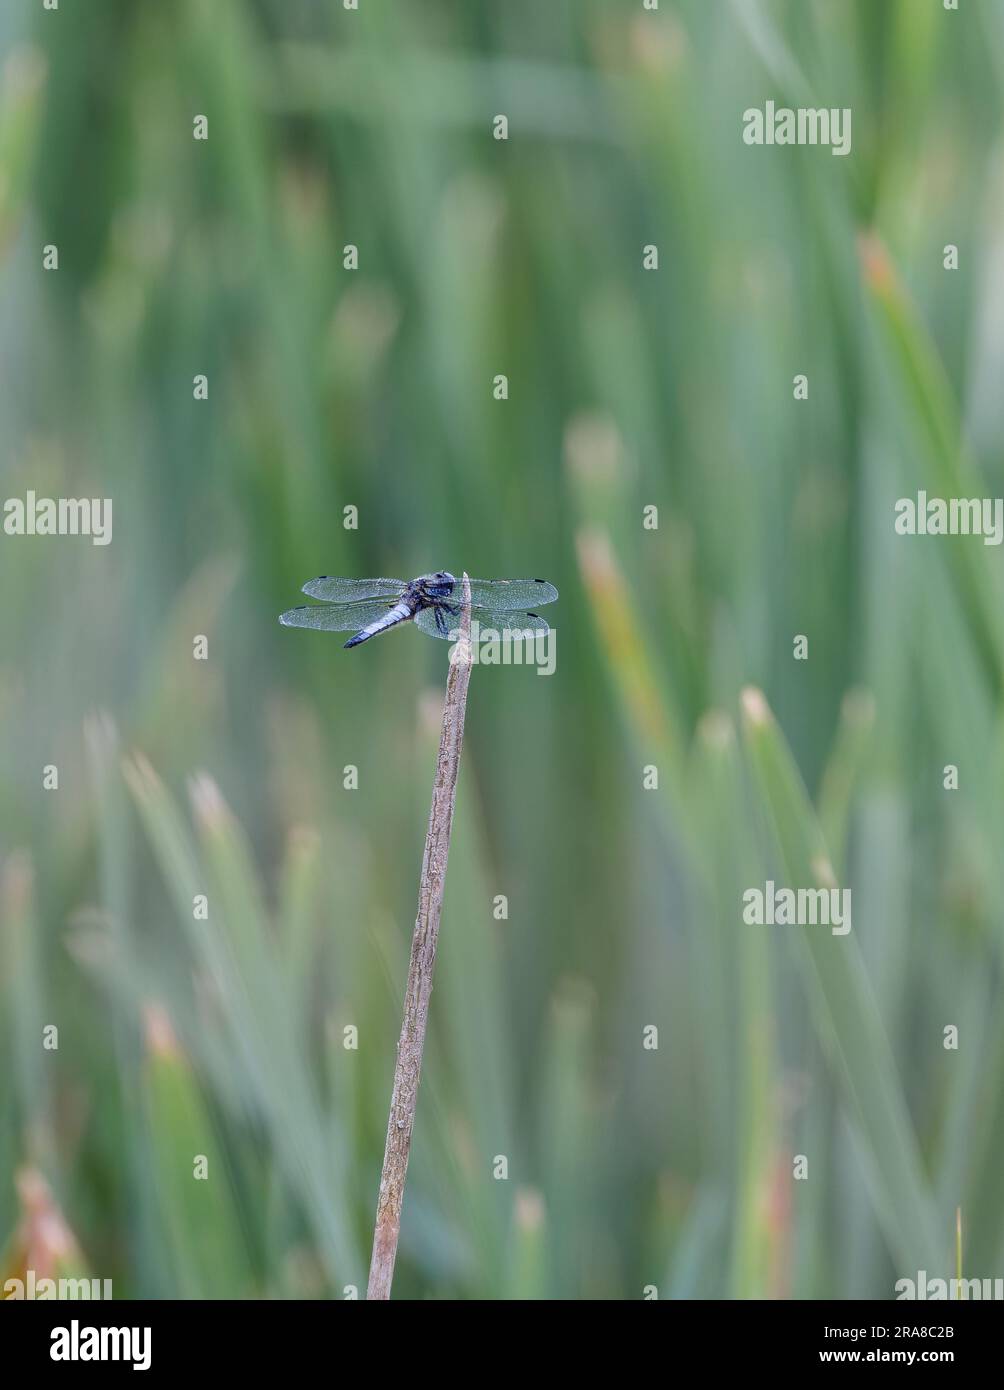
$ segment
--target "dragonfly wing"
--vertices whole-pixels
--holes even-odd
[[[543,632],[549,630],[549,624],[546,618],[532,612],[511,610],[491,610],[483,608],[472,608],[472,622],[477,621],[482,641],[486,632],[492,632],[504,639],[507,632],[511,635],[524,632]]]
[[[357,579],[320,576],[303,585],[302,592],[309,596],[323,601],[335,603],[351,602],[379,598],[395,599],[407,588],[404,581],[392,578]]]
[[[282,625],[328,631],[357,631],[384,616],[393,605],[389,600],[312,605],[296,607],[281,614],[279,620]]]
[[[496,634],[500,639],[507,633],[548,631],[549,623],[537,614],[524,611],[496,610],[472,606],[471,615],[472,623],[477,622],[481,634],[488,632]],[[461,619],[459,614],[451,614],[446,608],[440,608],[441,620],[437,621],[436,606],[420,610],[415,619],[416,626],[429,635],[443,639],[449,640],[453,634],[459,632]]]
[[[443,608],[433,606],[419,610],[414,619],[416,626],[422,631],[432,636],[448,640],[452,631],[459,631],[460,623],[460,616],[451,614]]]
[[[555,601],[559,591],[551,584],[542,580],[480,580],[472,579],[470,583],[472,607],[477,606],[496,611],[515,610],[535,612],[537,607]],[[453,598],[456,602],[462,595],[462,583],[458,581]]]

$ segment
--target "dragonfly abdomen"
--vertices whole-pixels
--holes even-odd
[[[411,607],[406,602],[401,601],[376,620],[365,627],[343,644],[346,649],[356,646],[391,627],[413,616]]]

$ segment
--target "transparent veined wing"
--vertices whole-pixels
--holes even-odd
[[[320,576],[303,585],[302,592],[313,598],[329,602],[342,603],[385,597],[389,599],[398,597],[406,587],[406,582],[393,578],[375,578],[357,579]]]
[[[501,639],[508,633],[513,634],[524,632],[546,632],[550,626],[546,618],[535,613],[515,610],[494,610],[472,607],[472,621],[477,620],[482,637],[487,631],[497,633]]]
[[[558,590],[551,584],[539,579],[489,580],[470,579],[472,607],[478,606],[493,610],[502,611],[511,609],[535,612],[537,607],[555,601],[558,597]],[[462,580],[455,585],[454,601],[458,600],[462,592]]]
[[[503,638],[506,632],[545,631],[550,627],[546,620],[537,615],[522,611],[492,609],[472,606],[471,614],[472,624],[476,621],[482,634],[489,631]],[[419,611],[414,620],[417,627],[429,635],[448,640],[460,630],[460,614],[453,615],[444,608],[438,608],[441,618],[437,620],[437,605]]]
[[[422,631],[432,636],[448,640],[452,631],[459,631],[460,621],[460,616],[451,614],[444,609],[437,606],[433,606],[419,610],[414,619],[415,625]]]
[[[393,600],[371,601],[302,606],[296,607],[281,614],[279,620],[282,625],[328,631],[357,631],[383,616],[393,604]]]

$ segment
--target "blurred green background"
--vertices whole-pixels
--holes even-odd
[[[348,654],[335,636],[281,629],[275,619],[314,574],[543,576],[556,583],[557,673],[476,667],[394,1295],[420,1298],[891,1297],[897,1277],[954,1273],[957,1208],[967,1276],[1004,1272],[1004,1011],[1000,1008],[1004,912],[1004,634],[1000,552],[973,539],[897,538],[892,507],[901,495],[994,496],[1004,491],[1004,4],[990,0],[767,0],[505,0],[359,0],[183,0],[11,3],[0,14],[0,327],[3,496],[112,497],[114,542],[0,536],[0,1240],[5,1270],[88,1270],[127,1297],[326,1297],[364,1289],[448,650],[408,628]],[[743,925],[744,888],[827,878],[853,890],[853,932]],[[853,153],[744,146],[741,113],[766,102],[853,108]]]

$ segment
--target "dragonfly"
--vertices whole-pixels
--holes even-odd
[[[301,591],[320,602],[293,608],[281,614],[278,621],[284,626],[355,633],[343,646],[349,649],[409,620],[428,635],[447,640],[458,630],[463,601],[463,582],[445,570],[405,581],[393,578],[357,579],[321,576],[306,583]],[[534,610],[557,599],[558,590],[542,579],[470,579],[471,618],[479,627],[524,632],[548,631],[549,624]]]

